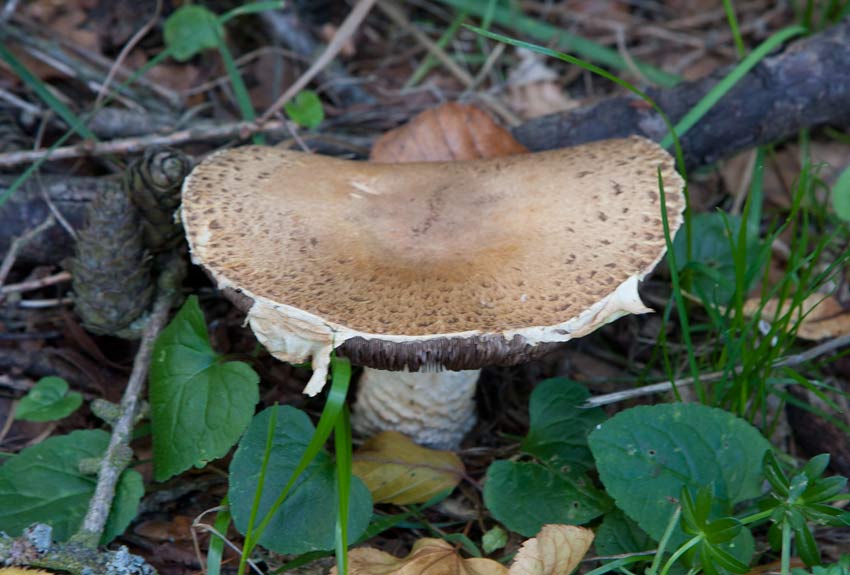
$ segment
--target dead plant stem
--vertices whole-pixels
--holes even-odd
[[[129,380],[120,405],[120,415],[114,424],[109,445],[101,460],[96,487],[81,528],[73,538],[79,542],[92,547],[96,547],[102,536],[115,494],[116,486],[121,474],[130,462],[129,444],[141,401],[142,390],[149,368],[156,338],[166,325],[175,295],[171,290],[165,289],[158,295],[149,319],[145,327]]]
[[[583,407],[597,407],[617,403],[628,399],[672,391],[672,389],[691,385],[695,380],[690,377],[648,385],[643,387],[615,392],[591,398],[584,403]],[[795,366],[805,363],[823,355],[850,344],[850,334],[828,340],[828,341],[803,352],[779,358],[770,365],[774,368]],[[700,375],[700,382],[706,382],[717,381],[730,372],[727,371],[717,371]],[[736,374],[741,373],[741,366],[732,371]]]

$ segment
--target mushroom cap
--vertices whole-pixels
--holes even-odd
[[[395,164],[357,162],[269,147],[250,146],[213,153],[187,177],[183,190],[182,217],[194,262],[205,267],[216,282],[246,310],[251,328],[274,356],[286,361],[303,361],[312,356],[314,368],[325,366],[330,349],[337,348],[356,363],[386,369],[419,369],[424,363],[458,370],[522,361],[556,343],[581,336],[625,314],[648,312],[637,295],[637,282],[652,270],[665,252],[658,178],[661,169],[671,234],[680,226],[684,207],[683,184],[668,153],[649,139],[632,137],[537,153],[469,161]]]

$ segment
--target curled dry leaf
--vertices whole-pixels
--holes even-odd
[[[589,548],[594,538],[594,534],[590,529],[569,525],[544,525],[540,532],[533,538],[526,541],[522,546],[509,570],[509,575],[566,575],[570,573],[577,567]]]
[[[462,559],[452,545],[440,539],[426,538],[417,541],[407,557],[397,558],[390,554],[373,548],[360,548],[349,551],[349,575],[507,575],[509,570],[496,561],[482,558]],[[335,567],[330,570],[330,575],[338,575]]]
[[[793,326],[799,319],[800,321],[796,334],[799,338],[811,341],[817,341],[842,336],[850,333],[850,311],[846,310],[835,297],[817,293],[809,296],[794,311],[788,326]],[[762,319],[771,322],[789,312],[791,301],[785,301],[778,313],[779,305],[778,300],[772,299],[765,304],[761,314]],[[760,298],[752,298],[745,302],[743,310],[746,317],[753,317],[757,312],[761,303]]]
[[[566,96],[558,82],[559,76],[556,72],[545,64],[542,56],[522,47],[516,51],[519,61],[518,65],[510,72],[508,80],[509,94],[509,102],[512,108],[522,117],[527,119],[567,110],[577,107],[579,103]]]
[[[375,143],[370,154],[370,161],[385,163],[464,160],[497,157],[528,152],[527,148],[515,140],[509,132],[500,126],[485,112],[473,106],[454,103],[448,103],[439,107],[422,112],[406,124],[381,136]]]
[[[567,575],[574,570],[586,553],[594,537],[593,532],[585,528],[567,525],[545,525],[536,537],[525,541],[509,570],[494,560],[480,558],[462,559],[452,545],[440,539],[427,538],[418,540],[407,557],[397,558],[385,552],[371,548],[360,548],[349,551],[349,575]],[[335,567],[330,570],[330,575],[338,575]]]
[[[393,431],[385,431],[370,439],[354,454],[353,471],[366,485],[372,494],[375,503],[390,503],[401,505],[426,502],[439,492],[454,488],[461,480],[465,472],[464,465],[458,456],[451,452],[431,449],[419,446],[403,434]]]

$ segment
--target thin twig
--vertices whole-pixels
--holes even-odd
[[[628,399],[672,391],[672,389],[691,385],[695,380],[690,377],[653,384],[634,389],[620,391],[594,397],[586,401],[582,406],[587,408],[601,406],[620,402]],[[850,333],[830,340],[801,353],[782,357],[777,359],[771,364],[771,368],[788,367],[802,364],[825,354],[850,344]],[[699,378],[701,382],[710,382],[719,380],[729,373],[728,371],[716,371],[705,374],[701,374]],[[731,373],[738,374],[743,370],[739,365]]]
[[[379,1],[378,6],[384,13],[400,27],[405,29],[437,59],[446,69],[450,73],[462,83],[468,91],[476,86],[476,80],[453,60],[439,45],[413,25],[401,10],[394,4],[387,2]],[[495,97],[482,91],[478,96],[495,112],[505,120],[510,126],[516,126],[522,123],[520,119]]]
[[[19,252],[30,242],[35,238],[55,224],[55,218],[50,214],[44,221],[34,228],[26,232],[21,236],[13,241],[0,267],[0,287],[4,284],[5,280],[12,268]]]
[[[71,274],[67,270],[38,279],[30,280],[14,284],[11,284],[0,287],[0,300],[4,296],[13,293],[31,291],[43,288],[54,284],[66,282],[71,280]]]
[[[120,405],[121,415],[114,424],[109,445],[101,460],[96,488],[80,531],[74,536],[76,540],[95,547],[101,539],[113,500],[118,479],[129,462],[128,451],[133,429],[140,405],[142,389],[149,369],[155,340],[166,324],[174,298],[173,292],[165,289],[157,298],[142,337],[129,380]]]
[[[46,158],[54,161],[87,157],[94,157],[115,154],[123,154],[140,153],[152,146],[175,146],[189,142],[235,138],[245,139],[256,133],[286,131],[286,121],[273,120],[262,123],[236,122],[192,128],[165,134],[158,134],[118,139],[99,143],[87,142],[72,146],[59,147],[51,151],[46,148],[29,151],[18,151],[0,154],[0,167],[10,167],[34,162]]]
[[[377,0],[359,0],[352,10],[342,23],[331,41],[323,52],[315,61],[269,108],[260,118],[261,122],[267,121],[297,94],[307,86],[322,70],[330,64],[346,43],[354,34]]]
[[[93,109],[98,109],[103,100],[106,96],[110,85],[129,54],[148,32],[156,25],[162,10],[162,0],[157,0],[153,16],[128,40],[128,41],[122,49],[114,63],[111,67],[106,78],[99,88],[96,99],[93,105]]]
[[[31,300],[22,300],[18,302],[17,307],[24,309],[42,309],[56,307],[73,304],[73,299],[67,297],[65,298],[35,299]]]
[[[60,225],[71,237],[75,242],[77,239],[77,235],[76,231],[61,211],[57,207],[48,193],[46,188],[43,184],[40,171],[36,171],[34,175],[39,191],[40,195],[47,206],[50,212]]]

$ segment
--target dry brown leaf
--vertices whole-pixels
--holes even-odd
[[[508,569],[494,560],[479,558],[462,559],[452,545],[440,539],[425,538],[417,540],[408,556],[397,558],[386,552],[371,548],[360,548],[349,551],[349,575],[425,575],[498,575],[507,575]],[[330,575],[338,575],[334,566],[330,571]]]
[[[508,80],[510,105],[522,118],[527,119],[567,110],[577,107],[578,102],[567,97],[557,82],[559,75],[546,65],[542,56],[527,49],[518,49],[516,52],[520,60],[518,66],[510,72]]]
[[[178,515],[170,520],[147,520],[140,523],[133,528],[134,533],[153,541],[160,542],[192,541],[192,518],[184,515]]]
[[[386,163],[428,161],[446,161],[496,157],[529,152],[526,148],[515,140],[509,132],[495,123],[489,115],[474,106],[454,103],[448,103],[439,107],[422,112],[406,124],[381,136],[372,147],[370,161]]]
[[[371,548],[360,548],[349,551],[349,571],[351,575],[430,575],[566,575],[572,572],[587,552],[594,538],[593,532],[585,528],[567,525],[545,525],[537,535],[523,544],[509,570],[494,560],[479,558],[463,559],[452,545],[440,539],[428,538],[417,540],[407,557],[398,558],[386,552]],[[338,575],[335,567],[330,570],[330,575]]]
[[[792,315],[789,325],[793,325],[802,317],[796,333],[797,337],[811,341],[817,341],[842,336],[850,333],[850,311],[846,310],[835,297],[821,294],[813,294],[805,299]],[[765,321],[773,321],[778,317],[785,315],[790,309],[790,301],[784,302],[781,311],[777,314],[778,300],[772,298],[764,306],[761,316]],[[761,302],[760,298],[753,298],[745,301],[743,310],[746,317],[753,317],[757,311]]]
[[[8,567],[4,568],[0,568],[0,575],[51,575],[53,572],[39,569],[28,569],[17,567]]]
[[[544,525],[536,537],[526,541],[522,546],[509,570],[509,575],[566,575],[570,573],[577,567],[589,548],[594,538],[594,534],[590,529],[569,525]]]
[[[454,488],[461,480],[465,472],[464,465],[457,455],[449,451],[440,451],[419,446],[403,434],[395,431],[385,431],[368,440],[354,455],[353,471],[366,485],[372,494],[375,503],[390,503],[401,505],[426,502],[439,492]]]

